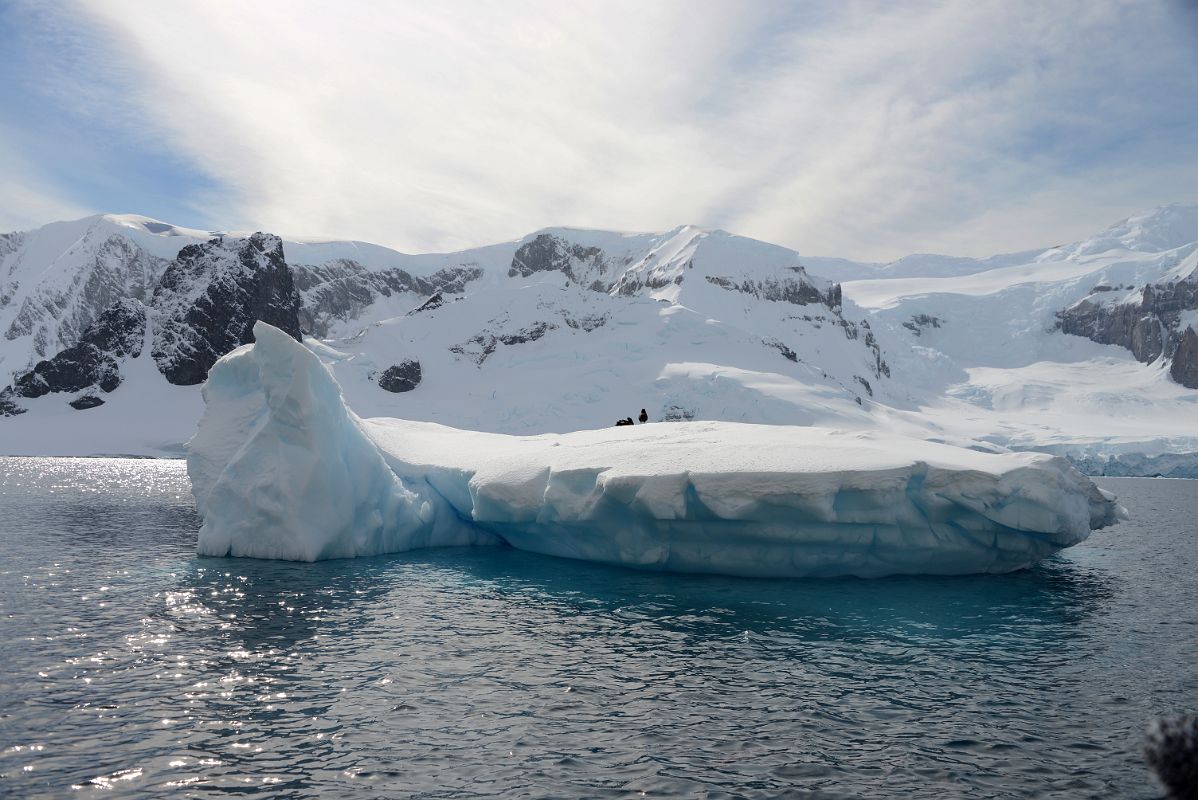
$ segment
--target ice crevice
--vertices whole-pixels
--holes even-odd
[[[1059,458],[1034,454],[990,454],[878,432],[709,422],[680,422],[521,437],[458,430],[434,424],[391,419],[360,419],[346,406],[336,380],[310,350],[268,324],[255,325],[256,343],[235,350],[213,366],[203,392],[207,408],[189,448],[188,469],[202,523],[198,544],[199,554],[310,561],[398,552],[425,547],[500,544],[551,555],[657,570],[760,576],[803,576],[978,573],[1012,571],[1085,539],[1092,529],[1111,524],[1125,514],[1116,501]]]

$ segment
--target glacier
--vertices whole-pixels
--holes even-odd
[[[987,453],[878,432],[720,422],[680,422],[530,436],[463,431],[428,422],[360,418],[347,407],[335,377],[314,353],[278,329],[260,322],[254,327],[255,343],[238,348],[216,362],[204,387],[205,413],[189,446],[188,469],[202,526],[198,538],[199,554],[308,561],[399,552],[422,547],[503,544],[544,554],[653,570],[776,577],[1007,572],[1027,566],[1127,516],[1115,499],[1058,457],[1024,453]]]

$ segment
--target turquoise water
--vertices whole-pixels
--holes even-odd
[[[1198,542],[1198,482],[1106,479],[1136,518],[1030,570],[1006,576],[922,579],[770,581],[646,574],[555,559],[504,549],[455,549],[313,565],[195,558],[196,519],[181,462],[0,458],[0,797],[61,797],[70,795],[210,797],[235,793],[287,797],[881,797],[1160,797],[1138,751],[1144,725],[1154,715],[1198,707]]]

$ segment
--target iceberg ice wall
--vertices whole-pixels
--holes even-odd
[[[760,576],[807,576],[1001,572],[1017,569],[1086,538],[1092,529],[1116,522],[1123,510],[1063,459],[1031,454],[989,454],[880,433],[708,422],[660,424],[528,437],[488,434],[391,419],[360,420],[345,407],[337,382],[313,354],[285,334],[259,322],[255,343],[227,355],[212,370],[203,394],[208,407],[190,447],[188,465],[203,526],[198,541],[200,554],[308,560],[388,553],[429,546],[500,543],[547,554],[660,570]]]
[[[212,370],[203,391],[207,409],[189,446],[188,469],[198,510],[203,519],[198,548],[201,555],[225,555],[309,561],[403,551],[420,547],[475,544],[494,541],[488,534],[460,520],[427,486],[406,485],[389,469],[377,447],[363,434],[361,423],[343,404],[339,387],[316,357],[285,333],[259,322],[255,328],[256,344],[243,346],[223,357]]]

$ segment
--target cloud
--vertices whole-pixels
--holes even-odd
[[[87,108],[137,139],[167,148],[217,185],[194,198],[213,225],[367,239],[413,251],[451,249],[509,239],[550,224],[658,231],[685,222],[724,228],[813,252],[883,260],[917,250],[983,254],[1076,238],[1149,204],[1198,198],[1198,161],[1190,155],[1198,124],[1193,34],[1166,7],[1116,2],[841,3],[627,2],[368,3],[265,2],[233,4],[178,0],[149,12],[134,0],[84,1],[88,67],[120,92]],[[60,101],[87,90],[87,81],[55,85]]]
[[[112,52],[113,42],[61,6],[16,1],[0,4],[0,74],[12,77],[0,83],[0,182],[0,223],[28,226],[83,213],[150,209],[169,219],[202,225],[204,214],[196,206],[219,204],[219,189],[208,176],[196,168],[192,155],[173,152],[169,132],[157,123],[157,116],[143,113],[141,104],[130,88],[144,82],[136,67]]]

